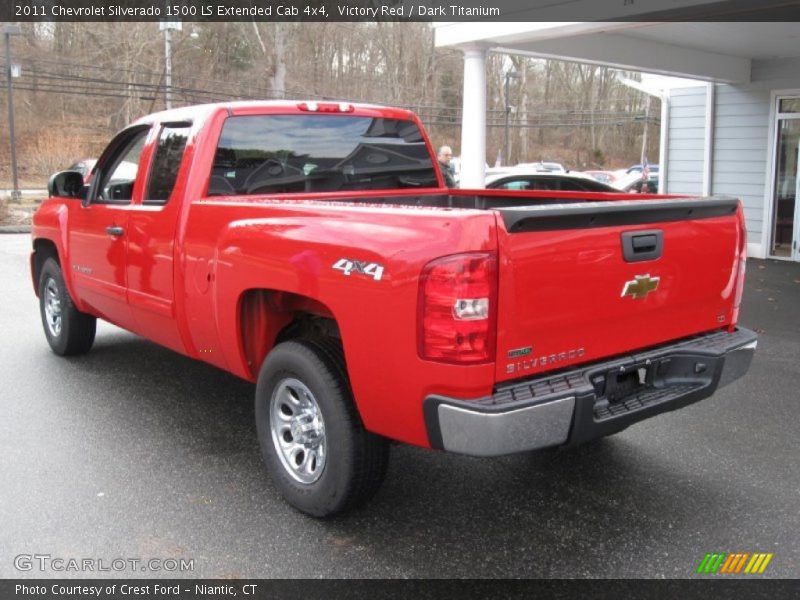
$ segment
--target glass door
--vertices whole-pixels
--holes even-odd
[[[800,147],[800,97],[785,98],[778,98],[778,109],[776,131],[775,175],[773,193],[773,205],[771,257],[800,260],[800,249],[797,244],[800,237],[800,203],[798,199],[798,172],[800,168],[800,157],[798,151]]]

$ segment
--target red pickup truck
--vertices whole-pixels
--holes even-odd
[[[741,205],[737,199],[567,192],[446,189],[430,144],[417,117],[405,110],[334,102],[246,103],[186,107],[143,117],[117,135],[97,161],[88,187],[78,173],[62,172],[50,178],[50,196],[34,216],[31,270],[47,342],[60,356],[88,352],[99,317],[174,350],[256,383],[256,426],[264,460],[275,483],[292,506],[318,517],[340,512],[372,496],[385,475],[390,440],[476,456],[490,456],[579,443],[616,432],[636,421],[701,400],[747,371],[757,342],[754,333],[736,326],[745,270],[745,234]]]

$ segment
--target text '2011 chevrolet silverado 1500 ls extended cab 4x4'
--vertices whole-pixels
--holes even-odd
[[[446,189],[429,141],[417,117],[405,110],[345,103],[248,103],[189,106],[144,117],[117,135],[98,160],[87,187],[78,173],[62,172],[50,178],[50,196],[34,216],[31,269],[47,342],[58,355],[84,353],[92,347],[97,317],[256,383],[256,428],[266,467],[285,498],[300,510],[318,517],[337,513],[371,497],[384,477],[390,440],[476,456],[490,456],[579,443],[616,432],[637,421],[699,401],[747,371],[757,342],[754,333],[736,326],[745,272],[745,233],[741,206],[737,199],[568,192]]]

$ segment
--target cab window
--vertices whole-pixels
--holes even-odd
[[[95,203],[113,204],[129,204],[133,196],[133,190],[139,166],[141,153],[148,133],[148,129],[141,129],[132,134],[126,139],[121,140],[117,149],[109,156],[107,161],[98,167],[101,176],[97,188],[98,192],[94,200]]]
[[[246,115],[229,117],[223,127],[209,179],[208,195],[282,194],[287,193],[433,187],[437,185],[436,172],[422,133],[413,121],[389,118],[341,115],[304,114],[300,115]]]

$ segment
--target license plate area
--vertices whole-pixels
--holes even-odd
[[[603,420],[644,409],[652,405],[675,399],[711,384],[718,369],[718,358],[696,355],[673,355],[668,357],[649,359],[640,362],[618,366],[593,374],[590,378],[595,391],[594,415],[596,420]]]
[[[605,375],[605,390],[601,395],[611,404],[615,404],[653,386],[655,370],[652,363],[642,363],[607,371]]]

